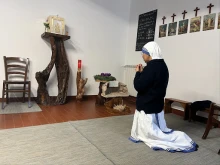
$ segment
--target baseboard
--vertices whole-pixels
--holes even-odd
[[[23,100],[23,98],[21,97],[10,97],[9,100],[9,102],[22,102]],[[85,95],[83,98],[83,100],[86,100],[91,99],[96,97],[96,95]],[[67,96],[67,102],[71,100],[75,100],[76,98],[76,96]],[[36,97],[31,97],[31,101],[36,101]],[[28,101],[28,98],[25,98],[25,102]],[[2,98],[0,98],[0,102],[2,102]],[[55,96],[50,96],[55,98],[57,97]]]

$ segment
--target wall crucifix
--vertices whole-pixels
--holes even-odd
[[[163,20],[163,24],[164,24],[166,17],[164,15],[162,19]]]
[[[182,12],[183,16],[183,21],[185,18],[185,16],[187,12],[186,11],[185,9],[183,13]]]
[[[195,17],[197,17],[198,10],[200,10],[197,6],[195,10],[194,9],[195,13]]]
[[[211,2],[209,6],[206,7],[209,8],[209,15],[211,12],[211,8],[215,6],[214,5],[213,6]]]
[[[174,19],[176,15],[174,13],[171,17],[173,18],[172,22],[174,22]]]

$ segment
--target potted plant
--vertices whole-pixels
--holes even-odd
[[[47,29],[50,29],[49,23],[47,22],[44,23],[45,28],[45,32],[47,32]]]
[[[95,75],[94,77],[95,81],[101,81],[99,82],[103,81],[106,82],[110,81],[114,81],[117,79],[114,77],[110,75],[112,74],[108,73],[102,73],[99,75]]]

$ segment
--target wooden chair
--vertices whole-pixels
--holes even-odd
[[[27,76],[29,61],[29,59],[22,58],[16,57],[6,57],[4,56],[5,75],[5,80],[3,80],[2,99],[2,109],[4,109],[5,96],[6,94],[6,102],[8,105],[9,101],[8,94],[11,92],[22,92],[23,94],[23,102],[25,102],[25,95],[27,92],[28,96],[28,105],[29,109],[31,106],[30,102],[31,92],[31,82],[29,81],[27,81]],[[17,89],[9,88],[9,85],[22,85],[22,87]],[[12,80],[15,78],[21,78],[21,80]],[[26,85],[28,86],[26,89]]]
[[[217,118],[219,115],[220,117],[220,113],[216,113],[219,111],[220,111],[220,105],[219,105],[212,103],[209,110],[209,114],[207,123],[205,131],[202,137],[202,139],[206,139],[209,133],[209,132],[213,126],[214,125],[218,124],[219,126],[220,122]]]

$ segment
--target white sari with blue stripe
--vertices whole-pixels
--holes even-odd
[[[136,110],[134,116],[133,125],[132,127],[130,140],[136,143],[140,142],[144,142],[147,145],[154,150],[165,150],[171,152],[182,152],[186,153],[196,151],[198,146],[195,142],[193,142],[191,138],[183,132],[179,131],[174,131],[168,128],[167,129],[166,123],[164,117],[164,110],[160,113],[156,114],[145,114],[144,110],[140,112]]]

